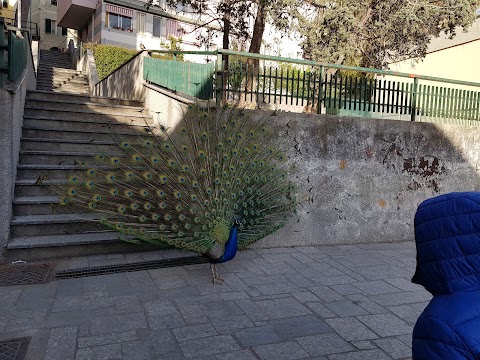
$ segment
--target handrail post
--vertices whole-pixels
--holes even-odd
[[[217,53],[216,68],[216,104],[217,108],[220,108],[222,104],[223,90],[223,60],[222,55],[221,53]]]
[[[417,100],[418,82],[418,78],[416,77],[414,77],[414,81],[413,85],[411,103],[411,121],[415,121],[416,117],[416,116],[417,106],[416,108]]]
[[[324,66],[322,65],[320,66],[319,81],[318,99],[317,108],[317,114],[321,114],[322,101],[323,95],[323,84],[324,70]]]
[[[4,59],[5,55],[5,48],[6,50],[7,46],[5,43],[5,33],[4,18],[0,18],[0,89],[3,88],[4,84],[4,75],[6,72],[7,68],[5,67],[5,63]]]

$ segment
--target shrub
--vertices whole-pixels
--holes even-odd
[[[90,43],[84,45],[84,48],[92,49],[96,64],[97,70],[100,80],[104,79],[106,77],[113,72],[118,68],[124,63],[129,60],[136,55],[138,51],[120,47],[111,45],[106,45]]]

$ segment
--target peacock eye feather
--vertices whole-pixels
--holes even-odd
[[[177,180],[179,184],[184,184],[186,182],[186,178],[183,176],[178,176]]]
[[[164,202],[160,202],[158,205],[159,208],[163,210],[167,208],[167,204]]]
[[[141,215],[143,216],[140,216],[139,221],[143,223],[147,221],[147,217],[145,215]]]
[[[165,214],[164,218],[166,221],[170,221],[172,219],[171,215],[167,214]]]
[[[130,205],[130,209],[134,211],[138,210],[139,206],[138,203],[133,203]]]
[[[95,176],[96,174],[96,173],[95,169],[90,169],[88,170],[87,171],[87,176]]]
[[[190,197],[193,202],[196,202],[198,198],[197,195],[193,194],[191,194]]]
[[[151,219],[154,221],[155,221],[159,220],[160,216],[157,214],[155,213],[151,215]]]
[[[192,226],[190,223],[185,223],[184,227],[186,230],[190,230]]]
[[[133,156],[132,154],[132,160],[135,162],[139,162],[143,159],[138,155],[134,154]]]
[[[152,156],[150,159],[151,163],[154,164],[158,164],[160,163],[160,159],[158,157]]]
[[[89,202],[88,207],[93,210],[94,209],[96,209],[97,204],[94,202]]]
[[[78,182],[78,178],[75,176],[71,176],[68,181],[71,183],[76,183]]]
[[[196,214],[197,212],[197,208],[195,207],[191,207],[190,210],[191,215],[192,214]]]
[[[143,174],[143,178],[148,181],[152,180],[153,178],[153,177],[152,173],[148,172],[144,172]]]
[[[169,167],[173,168],[176,167],[176,163],[175,160],[171,159],[169,161],[168,159],[168,163],[167,161]]]
[[[162,150],[168,151],[172,150],[172,145],[169,143],[164,143],[162,147],[164,149]]]
[[[119,158],[113,157],[115,158],[111,158],[111,163],[116,166],[119,166],[121,163]]]
[[[173,231],[177,231],[179,227],[177,224],[173,224],[171,227],[171,228]]]
[[[68,203],[68,199],[66,198],[61,198],[59,202],[61,205],[67,205]]]
[[[163,198],[167,195],[166,194],[165,191],[161,190],[157,190],[156,193],[158,197]]]
[[[95,194],[93,197],[93,201],[96,202],[100,202],[102,200],[102,196],[98,195],[100,194]]]
[[[124,214],[126,211],[126,207],[122,205],[117,208],[117,209],[119,213]]]
[[[126,149],[130,148],[130,144],[127,142],[122,142],[121,144],[121,148]]]
[[[90,189],[93,189],[95,186],[95,182],[91,181],[87,181],[89,182],[86,182],[85,186]]]
[[[175,207],[175,209],[177,212],[181,212],[183,210],[183,206],[181,204],[177,204]]]
[[[206,170],[202,168],[203,169],[200,169],[199,173],[201,174],[199,175],[206,176],[207,175],[207,171]]]
[[[197,154],[200,159],[204,159],[206,158],[206,154],[203,150],[199,150]]]
[[[164,231],[166,230],[167,226],[165,224],[161,224],[160,226],[159,224],[159,230]]]
[[[148,211],[152,209],[152,204],[148,202],[146,203],[145,203],[143,207],[144,207],[144,209]]]
[[[186,216],[184,214],[180,214],[178,218],[179,218],[180,221],[185,221],[186,220]]]
[[[182,193],[179,191],[174,191],[174,192],[173,194],[176,199],[180,199],[182,197]]]
[[[168,179],[169,178],[165,175],[161,174],[160,176],[159,174],[159,179],[162,184],[163,184],[167,183]]]
[[[132,191],[130,190],[125,190],[125,191],[124,193],[127,198],[130,198],[134,195]]]
[[[207,188],[206,190],[206,194],[209,195],[210,195],[214,192],[213,191],[211,188]]]
[[[182,170],[184,173],[188,173],[190,171],[190,167],[188,165],[184,165],[182,166]]]
[[[194,188],[198,188],[199,187],[199,183],[198,182],[194,180],[193,182],[192,180],[192,185]]]

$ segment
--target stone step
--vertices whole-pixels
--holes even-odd
[[[151,250],[156,249],[166,249],[165,245],[156,247],[145,245],[135,245],[119,240],[117,232],[103,231],[101,232],[92,232],[80,234],[35,236],[29,237],[13,237],[7,245],[7,251],[6,256],[9,261],[21,260],[30,261],[49,259],[54,259],[85,256],[101,254],[120,253]]]
[[[89,213],[87,214],[65,214],[43,215],[30,215],[13,217],[11,224],[11,238],[19,237],[45,235],[66,235],[82,233],[104,231],[105,227],[99,221],[102,215]]]
[[[65,89],[59,88],[61,89],[52,88],[54,89],[44,88],[39,88],[36,90],[47,91],[56,94],[74,94],[87,95],[91,92],[89,90],[85,89],[81,90],[75,89]]]
[[[147,122],[139,122],[139,124],[131,123],[124,123],[116,121],[93,121],[89,119],[79,119],[75,120],[69,119],[52,119],[41,117],[24,116],[24,128],[37,128],[61,130],[82,129],[86,131],[91,131],[102,132],[106,131],[114,133],[145,133],[147,128]],[[150,121],[148,125],[153,126]],[[144,120],[152,120],[147,118]]]
[[[13,213],[14,217],[20,216],[37,215],[71,214],[78,213],[91,213],[87,208],[73,205],[64,206],[59,204],[59,200],[60,196],[51,196],[48,195],[44,196],[34,196],[16,197],[13,202]]]
[[[79,151],[104,153],[108,154],[118,152],[118,144],[112,141],[104,141],[106,142],[98,141],[72,140],[56,139],[31,138],[23,138],[21,142],[21,150],[38,151],[49,151],[72,152],[81,152]]]
[[[45,66],[41,64],[39,64],[38,69],[38,74],[48,74],[52,75],[61,74],[76,74],[80,75],[84,73],[83,72],[78,70],[72,69],[58,68],[49,66]]]
[[[34,117],[56,119],[60,120],[64,119],[73,121],[78,120],[84,121],[85,120],[105,122],[108,121],[123,123],[140,124],[145,124],[145,120],[149,123],[152,121],[150,116],[143,115],[140,111],[132,112],[134,114],[120,114],[102,113],[85,108],[85,110],[80,110],[74,111],[66,109],[61,110],[53,109],[42,109],[38,107],[29,107],[25,106],[24,116],[29,117]]]
[[[77,140],[83,139],[89,141],[93,140],[98,141],[108,141],[113,140],[119,142],[126,141],[140,143],[139,136],[146,138],[152,138],[151,134],[146,133],[144,129],[149,129],[144,127],[134,126],[112,126],[102,124],[99,126],[92,129],[82,127],[83,123],[77,122],[71,122],[72,126],[69,128],[64,125],[63,127],[46,126],[43,122],[37,121],[35,125],[24,124],[22,131],[22,138],[68,139]],[[91,126],[96,124],[87,124]]]
[[[17,179],[41,179],[45,178],[50,179],[68,179],[70,176],[85,172],[86,168],[79,165],[55,164],[51,165],[39,164],[19,164],[17,168]],[[116,168],[112,166],[104,165],[106,166],[97,166],[97,168],[107,171],[112,171]]]
[[[19,163],[23,165],[30,164],[59,165],[74,165],[78,163],[82,160],[88,163],[96,156],[98,155],[98,152],[68,152],[46,151],[24,151],[20,151]],[[124,157],[125,155],[122,149],[118,148],[116,152],[107,154],[113,156]]]
[[[28,99],[25,104],[25,113],[29,110],[40,111],[45,111],[67,113],[79,113],[98,114],[107,115],[140,116],[144,115],[144,109],[139,107],[135,107],[120,105],[110,105],[99,103],[84,103],[61,101],[54,101],[42,100]]]
[[[88,79],[82,76],[79,76],[75,75],[73,76],[57,76],[53,77],[45,76],[41,76],[37,77],[37,88],[40,84],[40,86],[55,85],[57,86],[63,84],[78,85],[82,86],[84,85],[88,85]]]
[[[15,196],[19,197],[34,196],[57,196],[54,186],[67,184],[65,179],[47,179],[40,182],[35,179],[16,179],[15,186]]]
[[[77,102],[78,103],[82,103],[86,102],[93,103],[97,103],[129,106],[134,107],[144,107],[144,102],[135,100],[114,98],[108,97],[99,97],[86,95],[60,94],[53,94],[50,92],[40,91],[27,91],[27,99],[37,100],[58,101],[65,101],[71,103]]]

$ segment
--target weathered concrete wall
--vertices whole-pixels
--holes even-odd
[[[143,51],[127,62],[114,72],[98,83],[95,87],[95,95],[100,96],[113,97],[127,99],[145,101],[145,88],[143,85],[143,58],[150,55],[145,51]]]
[[[20,141],[22,129],[25,99],[27,90],[35,90],[36,86],[36,78],[33,61],[33,56],[27,56],[27,66],[17,82],[13,83],[6,83],[4,89],[0,89],[0,193],[0,262],[1,262],[3,251],[9,238],[10,223],[12,215],[12,201],[19,155]]]
[[[83,56],[77,64],[77,70],[82,71],[87,77],[89,82],[90,94],[95,94],[95,85],[99,82],[99,78],[92,50],[88,48]]]
[[[413,220],[417,206],[424,200],[433,196],[453,191],[480,190],[480,180],[478,171],[480,164],[480,127],[472,127],[386,120],[333,117],[279,112],[276,116],[271,116],[272,124],[278,132],[280,143],[284,144],[290,161],[299,167],[295,177],[299,187],[298,197],[299,207],[297,215],[281,230],[257,243],[256,247],[272,247],[300,245],[341,244],[406,241],[414,239]],[[254,116],[262,116],[257,112]]]

